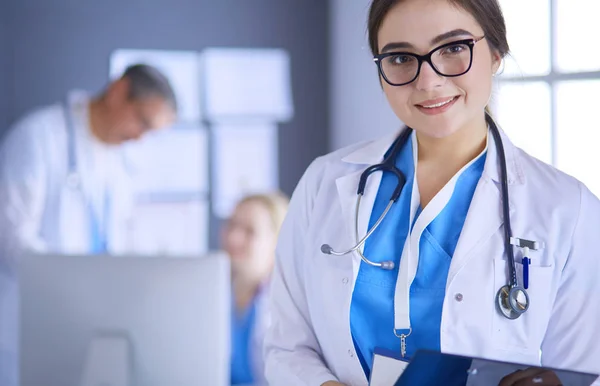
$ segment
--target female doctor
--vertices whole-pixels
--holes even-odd
[[[393,351],[408,361],[419,348],[538,366],[600,372],[600,335],[596,326],[600,316],[600,254],[597,243],[600,235],[600,202],[582,183],[516,148],[486,112],[493,79],[508,49],[504,20],[497,0],[372,0],[368,24],[370,45],[388,103],[406,127],[381,139],[349,147],[316,159],[299,182],[280,236],[272,285],[272,324],[265,342],[266,377],[271,385],[366,385],[371,374],[374,351],[379,348]]]
[[[269,293],[268,282],[272,272],[275,256],[275,247],[279,231],[287,210],[289,199],[281,193],[248,195],[238,203],[224,229],[222,235],[223,247],[231,261],[232,295],[232,330],[231,385],[264,385],[264,366],[262,352],[265,332],[270,322],[270,315],[267,301]]]

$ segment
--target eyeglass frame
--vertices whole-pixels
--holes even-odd
[[[423,62],[427,62],[434,71],[439,75],[445,77],[456,77],[464,75],[471,69],[473,61],[473,48],[476,43],[484,39],[485,35],[478,38],[472,38],[453,41],[441,45],[433,49],[428,53],[424,55],[420,55],[409,52],[397,51],[380,54],[374,56],[373,59],[377,66],[380,74],[389,85],[394,86],[401,86],[409,84],[413,82],[418,78]],[[470,61],[466,70],[462,73],[451,75],[447,75],[440,72],[432,62],[431,58],[434,53],[439,50],[456,44],[465,44],[469,47],[470,53]],[[407,82],[395,84],[390,81],[385,74],[382,67],[382,60],[391,56],[400,56],[398,55],[410,56],[416,58],[418,62],[418,65],[416,73],[413,79]]]

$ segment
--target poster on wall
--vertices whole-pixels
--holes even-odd
[[[136,205],[129,232],[129,241],[130,249],[141,255],[150,256],[193,257],[199,257],[208,252],[208,233],[209,205],[207,200],[191,200],[187,201],[141,202]]]
[[[278,141],[277,128],[275,124],[261,123],[236,124],[231,123],[227,124],[215,124],[211,130],[213,157],[212,172],[213,202],[213,213],[220,218],[228,218],[238,200],[249,194],[272,192],[278,188]]]
[[[232,120],[238,121],[285,122],[291,119],[294,112],[291,85],[290,57],[288,52],[282,49],[264,48],[208,48],[202,52],[201,59],[204,110],[206,119],[213,122],[220,122]]]
[[[169,194],[176,195],[202,193],[209,193],[209,172],[208,161],[209,147],[208,130],[202,126],[182,128],[171,128],[149,133],[139,140],[126,145],[125,152],[129,171],[134,180],[135,188],[138,194],[146,197],[154,195],[164,196]]]

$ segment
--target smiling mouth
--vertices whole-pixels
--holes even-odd
[[[427,104],[417,104],[417,106],[427,109],[433,109],[442,107],[452,102],[458,98],[459,97],[452,97],[445,100],[437,103]]]

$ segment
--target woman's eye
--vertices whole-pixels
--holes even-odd
[[[445,54],[459,54],[465,51],[468,48],[463,44],[455,44],[457,45],[452,45],[445,48],[443,52]]]
[[[405,55],[398,55],[391,57],[390,61],[394,64],[398,65],[407,64],[413,61],[415,59],[411,56]]]

